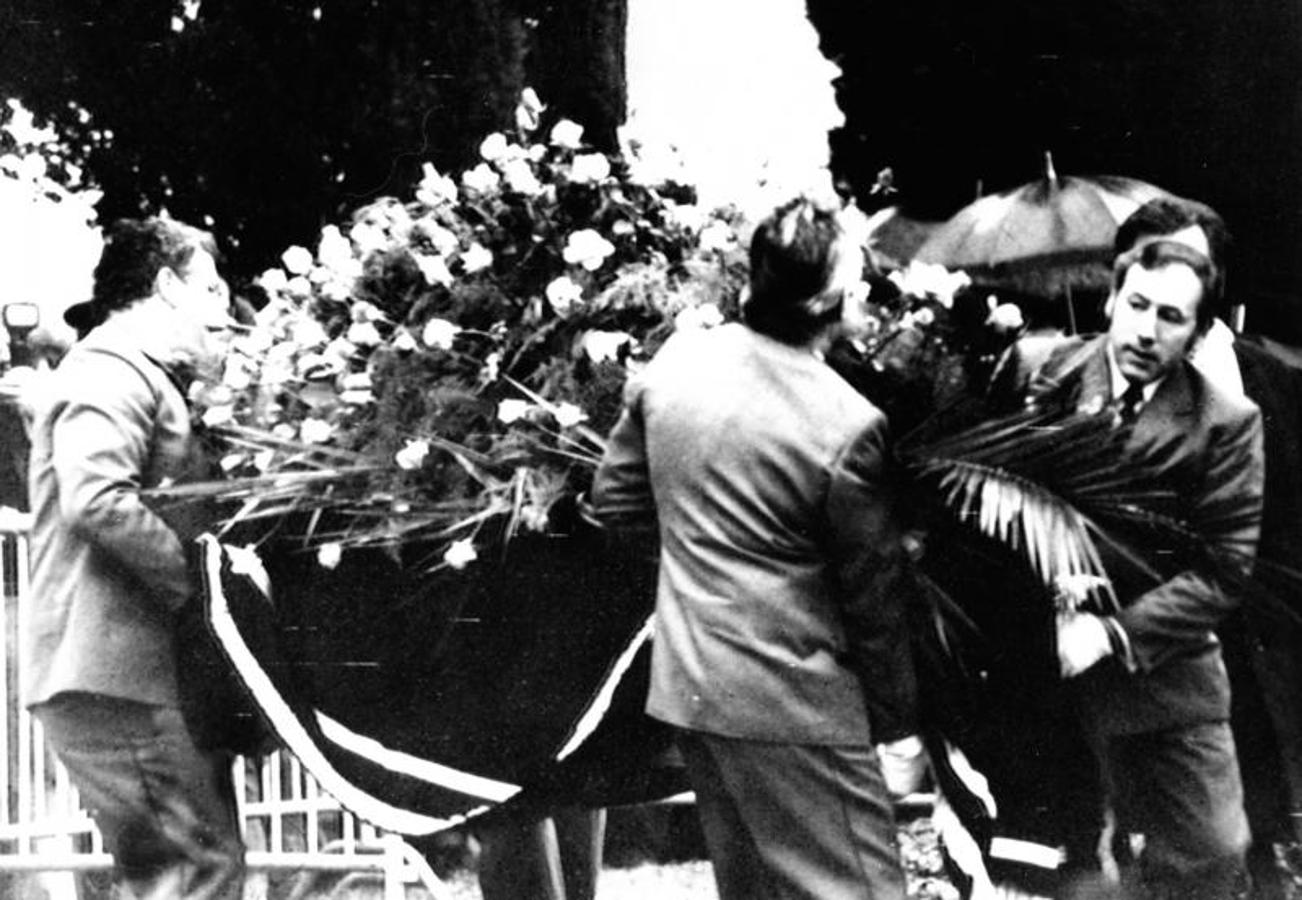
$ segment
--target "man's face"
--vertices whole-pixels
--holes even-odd
[[[213,255],[201,248],[197,248],[182,271],[178,272],[171,299],[177,309],[200,325],[211,330],[224,330],[230,323],[230,302],[228,286],[218,273]]]
[[[1110,300],[1110,320],[1108,339],[1122,374],[1131,382],[1148,384],[1162,377],[1182,360],[1192,348],[1197,331],[1196,314],[1202,294],[1202,284],[1192,268],[1181,263],[1171,263],[1156,269],[1146,269],[1137,263],[1129,268],[1120,287]]]

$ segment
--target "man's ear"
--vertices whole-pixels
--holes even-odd
[[[1117,295],[1116,291],[1112,291],[1105,302],[1103,309],[1105,319],[1110,322],[1112,318],[1117,300]]]

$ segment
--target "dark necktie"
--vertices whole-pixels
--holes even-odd
[[[1138,416],[1140,407],[1143,401],[1143,386],[1135,382],[1130,382],[1121,398],[1120,413],[1122,422],[1126,424],[1132,424]]]

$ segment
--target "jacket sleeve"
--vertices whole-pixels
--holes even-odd
[[[1260,531],[1264,475],[1263,437],[1260,411],[1254,410],[1212,432],[1202,486],[1193,502],[1192,522],[1211,552],[1207,565],[1182,571],[1129,604],[1116,617],[1127,638],[1135,666],[1142,672],[1157,667],[1192,641],[1200,641],[1237,606],[1240,592],[1233,588],[1233,580],[1250,572]]]
[[[885,418],[879,417],[842,451],[831,469],[826,517],[830,532],[832,570],[841,605],[847,641],[847,663],[860,680],[867,703],[869,720],[874,742],[888,742],[917,732],[917,687],[906,617],[905,560],[893,507],[887,463],[887,431]]]
[[[177,609],[195,592],[180,539],[164,521],[144,504],[140,493],[150,457],[158,400],[146,378],[125,360],[107,356],[80,380],[77,395],[53,412],[51,427],[53,463],[59,487],[60,514],[66,524],[137,580],[162,604]]]
[[[592,511],[603,526],[619,531],[644,529],[655,524],[656,512],[648,465],[645,430],[641,406],[641,384],[634,378],[625,388],[624,405],[621,415],[609,436],[604,454],[594,478],[590,499]]]

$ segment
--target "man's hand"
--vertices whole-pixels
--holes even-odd
[[[917,735],[911,735],[891,742],[877,745],[877,751],[885,784],[892,797],[901,798],[918,791],[921,787],[928,768],[928,757],[921,740]]]
[[[1084,672],[1101,660],[1112,653],[1112,645],[1106,625],[1098,616],[1080,613],[1066,613],[1057,616],[1057,643],[1061,675],[1066,678],[1074,677]]]

